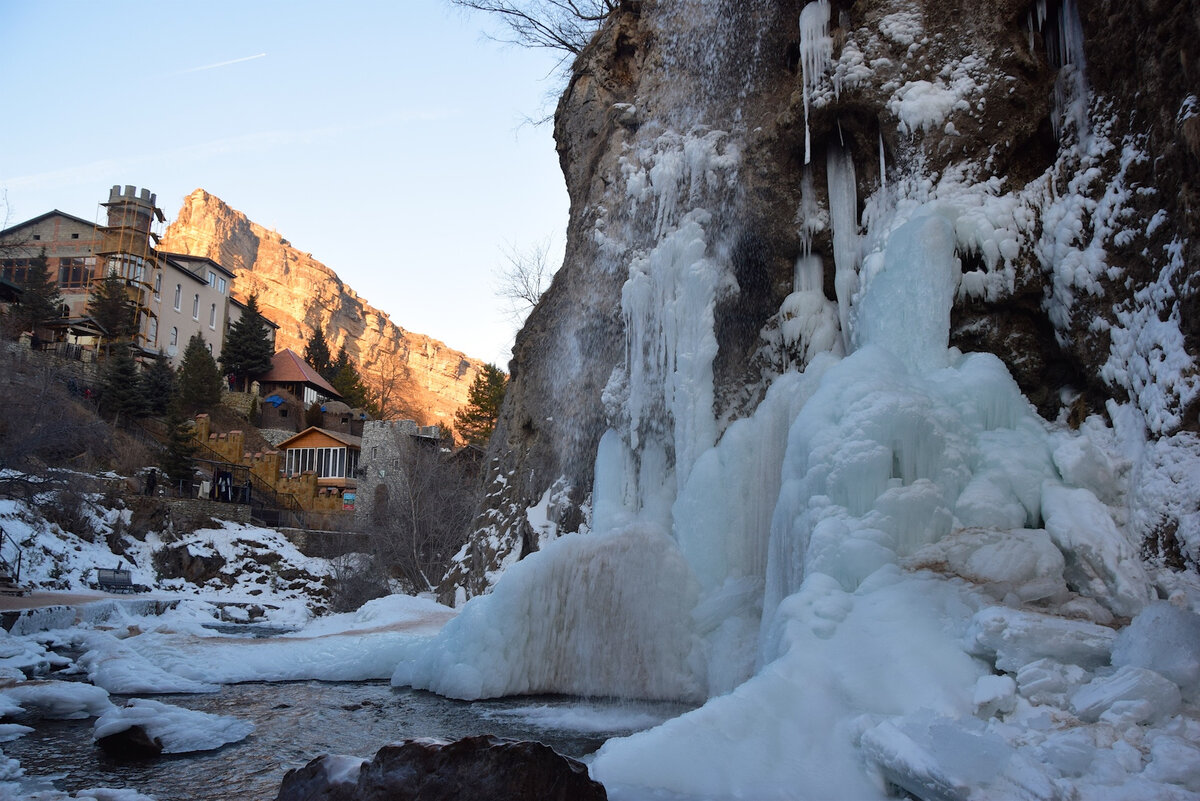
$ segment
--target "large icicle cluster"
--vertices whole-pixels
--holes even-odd
[[[709,699],[697,709],[650,731],[606,743],[591,768],[616,797],[658,792],[710,797],[883,799],[894,785],[922,799],[1188,798],[1200,790],[1200,728],[1194,714],[1200,691],[1198,592],[1170,576],[1146,570],[1132,535],[1155,524],[1136,515],[1137,500],[1165,490],[1170,459],[1144,440],[1144,425],[1169,426],[1169,402],[1138,396],[1074,431],[1040,419],[999,358],[950,347],[951,312],[956,300],[1006,298],[1014,292],[1018,256],[1034,252],[1052,280],[1046,304],[1060,331],[1069,331],[1074,297],[1115,276],[1104,248],[1124,231],[1125,167],[1098,201],[1084,191],[1101,177],[1093,163],[1115,146],[1089,119],[1074,3],[1060,5],[1066,154],[1044,175],[1016,191],[973,164],[955,164],[931,175],[917,157],[893,170],[860,209],[854,158],[845,141],[825,141],[826,207],[814,190],[807,113],[830,71],[861,81],[862,54],[849,40],[834,64],[828,1],[816,0],[801,11],[799,40],[806,154],[795,223],[803,249],[779,321],[779,337],[801,358],[772,382],[753,412],[721,429],[714,417],[717,303],[737,290],[727,256],[740,201],[728,182],[737,175],[745,131],[658,130],[627,146],[595,235],[626,276],[620,299],[627,349],[604,394],[611,426],[598,447],[589,532],[566,536],[511,568],[490,597],[475,599],[420,655],[400,663],[393,680],[464,697],[547,691]],[[933,131],[956,137],[950,120],[986,86],[983,61],[968,56],[947,64],[934,81],[897,81],[885,95],[904,136]],[[1148,342],[1179,321],[1149,319],[1129,311],[1107,370],[1149,383],[1187,380],[1185,367],[1151,355]],[[879,34],[914,51],[928,43],[919,14],[903,10],[879,19]],[[836,302],[824,297],[823,264],[810,245],[829,231]],[[1127,166],[1140,156],[1128,142]]]

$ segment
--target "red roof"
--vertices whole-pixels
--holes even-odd
[[[298,355],[289,349],[284,349],[274,354],[272,358],[272,367],[264,374],[258,377],[259,383],[306,383],[311,385],[327,396],[334,398],[343,397],[306,362]]]

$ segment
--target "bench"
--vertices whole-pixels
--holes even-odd
[[[100,589],[107,592],[130,593],[138,591],[131,579],[130,570],[97,568],[97,583]]]

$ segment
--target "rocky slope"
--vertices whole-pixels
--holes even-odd
[[[451,420],[454,412],[467,401],[467,392],[482,363],[426,335],[409,332],[394,323],[387,314],[364,301],[328,267],[297,248],[279,234],[264,228],[201,188],[190,194],[164,235],[160,249],[207,257],[236,272],[233,295],[242,301],[255,292],[264,315],[278,325],[277,348],[289,348],[300,353],[317,325],[323,326],[332,354],[344,346],[371,386],[384,385],[400,415],[428,425]]]
[[[905,201],[942,200],[970,210],[971,227],[955,230],[963,278],[952,313],[952,344],[997,354],[1044,417],[1075,421],[1126,402],[1152,439],[1197,431],[1200,408],[1197,208],[1200,162],[1200,13],[1197,3],[1101,0],[1083,6],[1057,0],[940,3],[933,0],[832,0],[826,35],[803,37],[797,23],[805,2],[623,2],[575,63],[556,116],[555,134],[572,204],[565,264],[515,342],[509,394],[490,450],[491,488],[475,540],[449,581],[472,593],[486,590],[498,566],[532,546],[527,510],[544,500],[557,531],[586,525],[597,445],[610,427],[631,445],[661,438],[667,466],[677,458],[668,433],[682,424],[658,398],[628,395],[632,379],[653,371],[632,293],[636,278],[695,210],[723,279],[714,292],[712,372],[712,405],[720,430],[754,408],[774,376],[825,349],[849,349],[860,260],[872,250],[872,221]],[[1168,544],[1180,520],[1166,511],[1149,513],[1140,533],[1156,548]],[[808,253],[821,258],[814,275],[817,299],[801,292],[798,264]],[[842,320],[834,341],[813,341],[820,314]]]

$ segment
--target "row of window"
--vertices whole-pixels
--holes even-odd
[[[358,452],[342,447],[324,447],[320,448],[289,448],[285,455],[285,475],[297,475],[307,471],[314,471],[318,478],[336,478],[355,477],[357,473]]]
[[[58,282],[60,286],[68,288],[85,287],[90,283],[94,270],[96,261],[94,257],[63,257],[58,259]],[[32,259],[27,258],[11,259],[0,261],[0,276],[15,283],[23,284],[28,280]],[[47,260],[49,265],[52,260]]]

